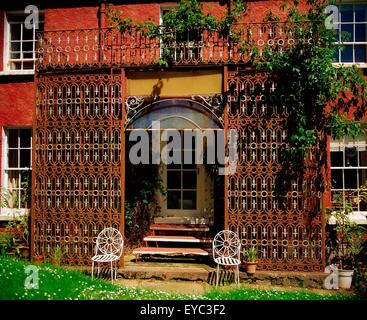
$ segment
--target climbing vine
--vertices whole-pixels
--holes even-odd
[[[287,94],[291,97],[289,127],[291,138],[289,151],[292,158],[306,155],[308,149],[314,145],[321,143],[327,133],[336,139],[345,136],[356,137],[364,131],[359,121],[365,113],[366,103],[366,81],[358,68],[341,66],[337,67],[333,64],[333,59],[338,49],[344,50],[342,46],[336,45],[337,30],[325,28],[325,23],[327,16],[324,9],[333,1],[319,0],[307,0],[310,7],[307,11],[300,11],[298,1],[294,1],[290,6],[283,5],[281,9],[285,12],[288,30],[288,34],[292,35],[295,45],[283,52],[266,50],[265,57],[260,57],[257,51],[253,56],[253,62],[257,68],[279,76],[279,81]],[[276,15],[270,12],[267,16],[276,27],[281,19]],[[246,43],[248,49],[250,44]],[[321,160],[325,160],[325,156]]]

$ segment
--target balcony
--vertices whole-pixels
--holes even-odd
[[[193,29],[181,34],[160,26],[160,32],[165,35],[162,40],[158,37],[151,37],[144,35],[139,31],[135,29],[123,32],[116,29],[93,29],[62,31],[45,31],[37,35],[37,59],[36,70],[43,71],[58,69],[107,67],[136,67],[162,65],[162,60],[168,61],[170,65],[220,65],[236,63],[248,63],[257,51],[259,58],[264,56],[266,51],[277,52],[283,52],[297,43],[291,33],[289,24],[279,23],[261,23],[257,24],[242,24],[235,27],[236,33],[235,37],[224,36],[217,31]],[[313,38],[301,40],[310,43]]]

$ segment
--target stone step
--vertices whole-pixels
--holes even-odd
[[[144,255],[153,255],[174,256],[207,256],[209,255],[208,251],[198,248],[174,248],[154,247],[140,247],[133,250],[133,254],[137,256]]]
[[[150,230],[159,231],[179,231],[188,232],[186,231],[192,232],[190,231],[199,232],[205,232],[209,231],[209,229],[208,225],[204,225],[197,224],[193,225],[183,224],[153,224],[150,226]]]
[[[213,241],[210,239],[203,239],[192,236],[176,236],[158,235],[150,235],[152,236],[148,236],[144,237],[144,241],[165,242],[175,242],[194,243],[210,243]]]

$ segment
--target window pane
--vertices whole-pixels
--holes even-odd
[[[358,169],[359,179],[359,183],[358,188],[364,184],[367,180],[367,170],[365,169],[360,169],[359,171]]]
[[[11,40],[21,40],[21,24],[10,24],[10,30]]]
[[[331,176],[332,188],[335,189],[343,189],[343,170],[337,170],[333,169],[332,171],[331,169]]]
[[[348,167],[353,166],[357,166],[358,164],[358,155],[357,148],[355,147],[349,147],[345,148],[345,166]]]
[[[342,167],[343,165],[343,152],[331,152],[330,157],[331,155],[331,166],[334,167]]]
[[[21,207],[29,208],[31,205],[31,199],[30,195],[31,189],[30,190],[31,176],[31,172],[30,170],[28,171],[23,170],[21,173]]]
[[[333,62],[338,62],[339,64],[340,60],[339,55],[340,51],[341,50],[335,50],[333,60]]]
[[[364,45],[355,45],[355,62],[358,62],[363,63],[367,61],[366,52],[366,46]]]
[[[181,209],[181,192],[179,191],[168,191],[167,194],[167,209]]]
[[[340,7],[341,17],[341,22],[353,22],[353,5],[343,5]]]
[[[360,4],[362,5],[356,5],[354,6],[355,10],[355,21],[358,22],[367,22],[367,6],[364,4]]]
[[[360,151],[359,154],[359,166],[363,166],[361,167],[366,166],[367,168],[367,151]]]
[[[20,150],[20,167],[23,168],[30,168],[31,166],[31,150],[29,149],[25,149],[27,150]]]
[[[21,40],[33,40],[33,29],[28,29],[24,27],[24,24],[23,26],[23,39]]]
[[[196,209],[196,191],[183,191],[183,209],[192,210]]]
[[[181,171],[167,171],[167,189],[181,189]]]
[[[9,148],[17,148],[18,146],[18,129],[9,129],[8,132],[8,144]]]
[[[357,170],[345,170],[344,178],[345,182],[345,189],[356,189],[358,188],[357,183]]]
[[[30,61],[27,61],[23,62],[23,69],[28,70],[30,70],[34,68],[34,62]]]
[[[353,42],[353,24],[344,24],[346,25],[341,25],[341,40],[345,42]]]
[[[8,189],[12,190],[13,189],[18,189],[20,188],[19,179],[19,171],[17,170],[11,170],[13,171],[8,171]]]
[[[343,47],[341,51],[341,61],[344,62],[353,62],[353,47],[354,46],[348,45]]]
[[[183,174],[183,189],[196,189],[196,184],[197,172],[195,171],[184,171]]]
[[[31,170],[22,170],[21,173],[21,183],[20,185],[22,189],[26,188],[30,188],[31,178]]]
[[[19,130],[20,138],[20,147],[23,148],[30,148],[31,146],[31,129],[21,129]]]
[[[10,47],[11,53],[10,58],[13,59],[20,59],[21,55],[20,57],[20,48],[21,50],[20,42],[12,42]]]
[[[365,42],[366,40],[366,25],[364,24],[359,24],[361,25],[356,24],[355,27],[355,41],[358,42]]]
[[[18,168],[18,150],[9,150],[8,155],[8,167],[11,168]]]

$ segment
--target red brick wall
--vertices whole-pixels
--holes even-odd
[[[51,31],[52,30],[74,30],[81,29],[98,28],[98,20],[97,16],[98,8],[96,7],[84,7],[82,8],[71,8],[49,9],[45,9],[45,30]]]
[[[160,17],[160,4],[156,3],[150,4],[140,4],[118,5],[112,6],[113,9],[122,11],[121,17],[127,17],[131,18],[134,23],[138,21],[142,22],[149,19],[155,22],[155,23],[159,23]],[[108,19],[106,15],[103,15],[103,27],[108,27]]]
[[[24,83],[16,82],[13,83],[4,83],[0,84],[0,126],[28,126],[32,125],[32,119],[34,104],[34,82],[26,82]]]

